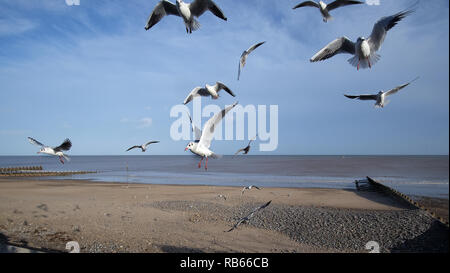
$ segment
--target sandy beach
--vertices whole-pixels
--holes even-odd
[[[30,248],[43,251],[66,251],[66,242],[78,241],[81,252],[147,252],[151,253],[182,252],[294,252],[298,253],[323,252],[368,252],[364,245],[371,240],[379,243],[381,252],[448,252],[448,228],[441,224],[424,211],[414,209],[386,195],[374,192],[361,192],[350,190],[318,189],[266,188],[241,193],[241,188],[209,186],[182,186],[106,183],[66,180],[39,180],[15,178],[0,178],[0,243]],[[271,200],[272,204],[232,232],[225,232],[241,217],[246,215],[254,208]],[[226,195],[226,200],[217,195]]]

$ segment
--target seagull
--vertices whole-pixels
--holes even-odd
[[[252,51],[253,51],[260,46],[265,43],[265,41],[256,44],[252,46],[248,49],[243,52],[240,58],[239,64],[238,75],[238,79],[239,81],[241,70],[244,66],[245,66],[247,58]]]
[[[343,95],[346,97],[350,99],[369,100],[376,100],[375,107],[379,107],[384,108],[385,104],[387,103],[386,98],[386,97],[394,94],[411,84],[411,83],[415,81],[420,77],[417,77],[417,78],[410,82],[396,87],[386,92],[382,91],[375,95],[355,95],[357,96],[351,95]]]
[[[200,129],[196,126],[193,124],[193,121],[188,111],[187,113],[190,120],[191,126],[191,128],[194,133],[194,142],[198,143],[200,140],[202,133],[201,129]]]
[[[147,149],[148,145],[152,144],[159,143],[159,141],[152,141],[148,142],[142,145],[139,145],[133,146],[127,149],[126,151],[129,151],[136,148],[139,148],[143,151],[141,152],[145,152]]]
[[[59,156],[59,159],[62,164],[64,164],[64,157],[67,161],[71,161],[70,160],[63,152],[64,151],[68,151],[72,147],[72,143],[69,139],[65,139],[63,143],[59,146],[53,148],[45,145],[38,141],[30,137],[28,137],[30,143],[41,147],[40,151],[36,153],[41,153],[50,155]]]
[[[256,138],[256,137],[252,139],[251,139],[248,144],[245,148],[240,149],[234,154],[235,156],[241,152],[243,152],[243,154],[248,154],[249,150],[250,150],[250,146],[251,142],[255,140]]]
[[[185,149],[185,151],[189,150],[193,153],[202,157],[198,165],[198,168],[202,168],[201,167],[202,160],[206,157],[205,170],[207,170],[208,157],[217,158],[221,157],[210,150],[211,142],[214,135],[214,129],[220,122],[226,114],[238,104],[238,102],[233,103],[235,104],[229,106],[225,108],[220,112],[216,113],[213,117],[208,120],[203,129],[202,134],[198,143],[194,142],[190,142]]]
[[[235,97],[235,94],[224,84],[220,82],[216,82],[216,84],[211,86],[211,85],[206,84],[204,88],[200,87],[198,87],[194,88],[186,98],[184,101],[185,105],[191,101],[196,97],[201,96],[211,96],[213,100],[214,99],[218,99],[219,97],[219,91],[224,90],[232,96]]]
[[[224,232],[230,232],[235,229],[242,223],[248,221],[253,217],[255,213],[267,207],[272,201],[269,201],[263,205],[254,209],[250,214],[238,220],[238,222],[229,230]]]
[[[200,28],[200,23],[193,17],[200,17],[205,11],[209,10],[216,16],[226,21],[227,21],[227,18],[219,7],[211,0],[196,0],[191,3],[186,3],[182,0],[176,0],[176,4],[171,3],[170,1],[162,0],[156,6],[150,15],[148,19],[146,24],[145,29],[148,30],[160,21],[164,16],[169,15],[174,15],[182,17],[185,24],[187,33],[191,33],[196,30]]]
[[[245,191],[246,190],[250,190],[254,188],[258,189],[259,191],[260,189],[260,188],[256,186],[252,185],[245,187],[242,189],[242,191],[241,195],[243,195]]]
[[[372,67],[381,57],[376,53],[380,48],[385,38],[388,31],[404,18],[415,11],[412,10],[406,10],[398,13],[394,15],[381,18],[374,26],[371,34],[369,38],[359,37],[355,43],[351,41],[346,37],[342,37],[335,40],[330,43],[313,56],[310,60],[312,62],[322,61],[330,58],[340,53],[348,53],[356,56],[348,60],[351,65],[357,67],[357,71],[361,68],[366,69],[364,68]]]
[[[305,1],[295,6],[293,9],[297,9],[297,8],[309,6],[310,7],[314,7],[318,8],[321,14],[322,14],[323,20],[325,23],[330,20],[333,19],[331,15],[328,12],[337,8],[349,5],[359,4],[363,4],[365,3],[360,1],[344,0],[337,0],[327,5],[322,0],[317,3],[313,1]]]

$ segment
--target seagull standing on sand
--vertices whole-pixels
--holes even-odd
[[[400,12],[394,15],[381,18],[374,26],[371,34],[369,38],[359,37],[355,43],[351,41],[346,37],[342,37],[335,40],[330,43],[313,56],[310,60],[312,62],[322,61],[330,58],[340,53],[348,53],[356,56],[348,60],[348,62],[359,70],[360,67],[364,69],[371,67],[380,59],[380,56],[376,53],[380,48],[385,38],[388,31],[404,18],[413,12],[413,10]]]
[[[390,90],[385,92],[381,90],[378,94],[374,95],[343,95],[346,97],[350,99],[369,100],[376,100],[375,107],[385,108],[384,107],[387,102],[386,97],[394,94],[406,87],[419,78],[417,76],[417,78],[410,82],[396,87],[396,88]]]
[[[226,21],[228,21],[226,17],[219,7],[211,0],[196,0],[191,3],[186,3],[182,0],[176,0],[176,5],[170,2],[165,0],[161,0],[156,6],[149,17],[145,27],[146,31],[159,22],[164,16],[169,15],[174,15],[182,17],[185,24],[187,33],[191,33],[196,30],[200,28],[200,23],[193,17],[200,17],[205,11],[209,10],[216,16]]]
[[[254,188],[260,190],[260,188],[256,186],[252,185],[245,187],[242,189],[241,195],[243,195],[245,191],[246,190],[250,190]]]
[[[214,129],[220,122],[226,114],[238,104],[236,101],[233,105],[227,107],[213,116],[213,117],[208,120],[203,129],[202,134],[198,143],[194,142],[190,142],[185,149],[185,151],[189,150],[193,153],[202,157],[198,165],[198,168],[201,168],[202,159],[206,158],[205,169],[207,171],[207,163],[209,157],[216,158],[221,157],[210,150],[211,142],[213,138],[214,134]]]
[[[364,2],[348,0],[337,0],[327,5],[322,1],[317,2],[311,1],[305,1],[295,6],[293,9],[296,9],[302,7],[313,7],[318,8],[321,14],[322,14],[323,20],[325,23],[330,20],[333,19],[331,15],[328,12],[337,8],[349,5],[360,4],[364,4]]]
[[[216,82],[216,84],[211,86],[211,85],[206,84],[204,88],[200,87],[198,87],[194,88],[186,98],[183,103],[186,104],[193,100],[195,97],[202,96],[211,96],[213,100],[214,99],[218,99],[219,97],[219,91],[224,90],[232,96],[235,97],[235,94],[224,84],[220,82]]]
[[[248,49],[243,52],[240,58],[239,64],[238,75],[238,80],[240,79],[241,69],[245,66],[247,58],[252,51],[253,51],[260,46],[266,42],[261,42],[252,46]]]
[[[241,152],[243,152],[244,155],[248,154],[249,151],[251,146],[250,147],[251,142],[255,140],[256,138],[256,137],[252,139],[251,139],[248,144],[245,148],[240,149],[234,154],[235,156]]]
[[[30,137],[28,137],[29,141],[33,144],[41,147],[40,151],[36,153],[48,154],[49,155],[58,156],[61,163],[64,164],[64,158],[69,161],[71,160],[62,152],[64,151],[68,151],[72,147],[72,143],[69,139],[65,139],[63,143],[60,146],[56,147],[52,147],[54,148],[45,145],[38,141]]]
[[[151,141],[142,145],[139,145],[133,146],[127,149],[126,151],[129,151],[136,148],[139,148],[143,151],[141,152],[145,152],[147,150],[148,146],[148,145],[152,144],[159,143],[159,141]]]
[[[248,221],[253,217],[255,213],[267,207],[272,201],[269,201],[263,205],[254,209],[250,214],[238,220],[238,222],[229,230],[224,232],[230,232],[235,229],[242,223]]]

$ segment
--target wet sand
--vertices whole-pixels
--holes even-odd
[[[242,196],[240,187],[184,186],[106,183],[66,180],[38,180],[14,178],[0,178],[0,243],[31,248],[44,251],[65,251],[66,242],[75,241],[79,243],[81,252],[209,252],[367,252],[364,244],[374,238],[381,242],[383,252],[407,251],[418,252],[448,252],[448,228],[441,226],[429,216],[389,197],[375,192],[359,192],[350,190],[269,188],[247,191]],[[269,200],[273,200],[270,206],[257,215],[247,224],[243,224],[231,232],[226,232],[238,219]],[[225,195],[226,199],[217,196]]]

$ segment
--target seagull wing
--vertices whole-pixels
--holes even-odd
[[[248,54],[249,54],[257,48],[265,43],[265,42],[266,41],[262,42],[256,44],[252,46],[246,51],[247,53]]]
[[[126,151],[129,151],[136,148],[143,148],[141,146],[135,145],[137,146],[133,146],[127,149]]]
[[[147,24],[145,28],[147,30],[149,29],[160,21],[164,16],[169,15],[173,15],[180,16],[180,15],[176,6],[176,5],[168,1],[164,0],[162,0],[157,4],[147,20]]]
[[[235,97],[235,94],[224,84],[220,82],[218,82],[216,83],[219,91],[223,89],[224,90],[232,96]]]
[[[146,147],[151,144],[155,144],[160,142],[158,141],[149,141],[151,142],[147,142],[144,146]]]
[[[245,151],[245,148],[241,148],[243,149],[239,149],[234,155],[236,155],[240,153],[241,152]]]
[[[346,97],[350,99],[368,100],[377,100],[377,95],[355,95],[357,96],[349,95],[343,95]]]
[[[246,62],[246,60],[249,54],[253,51],[260,46],[265,43],[265,41],[256,44],[252,46],[248,49],[242,53],[239,63],[238,76],[238,80],[239,80],[241,71],[241,67],[242,68],[245,66]]]
[[[202,132],[198,127],[194,125],[193,121],[189,113],[189,112],[187,113],[190,120],[191,125],[192,129],[192,130],[194,133],[195,141],[197,141],[201,138]]]
[[[339,7],[350,5],[359,4],[363,4],[365,3],[360,1],[346,0],[337,0],[327,5],[328,12]]]
[[[254,216],[254,214],[263,209],[267,207],[272,201],[270,201],[261,206],[256,208],[247,216],[244,218],[247,218],[247,220]]]
[[[388,31],[404,18],[415,11],[413,10],[408,10],[406,11],[400,12],[394,15],[381,18],[374,26],[372,32],[370,36],[367,40],[369,44],[372,51],[378,51],[384,41],[385,38]]]
[[[30,137],[28,137],[29,140],[31,144],[37,145],[38,146],[45,147],[45,145],[34,139]]]
[[[408,86],[413,82],[419,78],[417,78],[412,81],[408,83],[398,86],[397,87],[386,92],[385,91],[385,96],[389,96],[394,94],[401,90],[402,89]]]
[[[56,152],[61,151],[66,151],[70,150],[70,149],[72,146],[72,144],[70,140],[69,139],[65,139],[63,143],[59,146],[52,149]]]
[[[210,10],[214,15],[226,21],[228,20],[220,8],[211,0],[195,0],[195,1],[189,4],[189,8],[192,14],[196,16],[197,17],[201,16],[206,10]]]
[[[322,61],[326,59],[330,58],[336,55],[336,54],[343,53],[355,54],[355,44],[347,38],[346,37],[342,37],[333,41],[326,46],[313,56],[310,60],[312,62]]]
[[[184,101],[184,104],[186,104],[193,100],[195,97],[200,96],[209,96],[211,95],[206,88],[199,87],[195,87],[186,98]]]
[[[211,118],[208,121],[205,125],[203,129],[201,138],[200,139],[199,144],[209,149],[214,133],[215,128],[220,122],[227,113],[239,103],[235,102],[234,104],[225,108],[221,111],[217,113]]]
[[[320,8],[320,7],[316,2],[312,1],[305,1],[295,6],[293,9],[296,9],[302,7],[307,7],[305,6]]]

